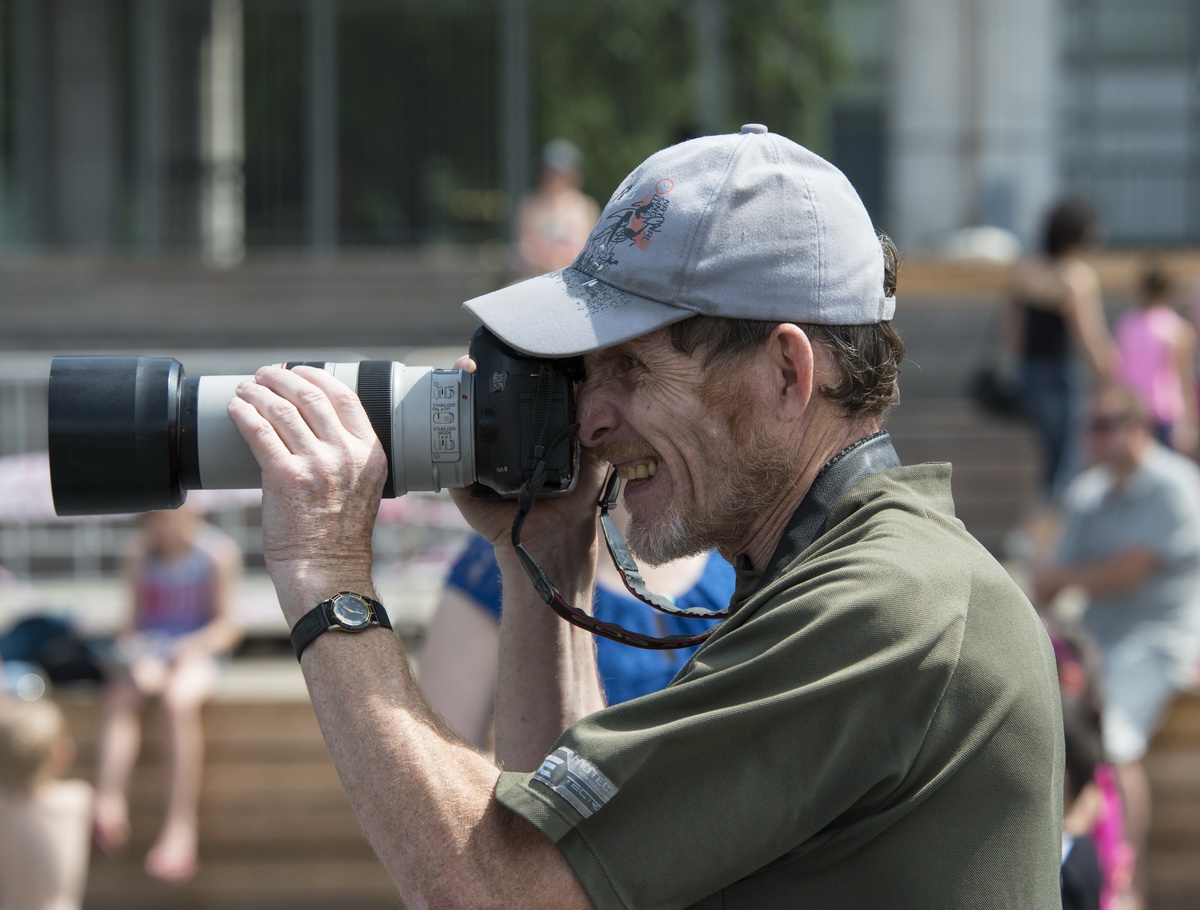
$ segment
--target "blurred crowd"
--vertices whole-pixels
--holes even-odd
[[[1142,264],[1128,308],[1105,307],[1100,280],[1087,255],[1101,242],[1102,229],[1091,207],[1081,199],[1065,199],[1047,212],[1039,250],[1015,265],[1006,300],[1006,355],[1015,410],[1034,432],[1041,459],[1040,486],[1022,524],[1009,536],[1014,563],[1026,574],[1029,597],[1052,627],[1063,687],[1068,756],[1068,812],[1064,824],[1064,883],[1091,879],[1105,908],[1136,908],[1148,905],[1145,859],[1152,801],[1144,758],[1176,695],[1195,686],[1200,651],[1200,471],[1197,467],[1197,326],[1200,322],[1200,289],[1152,259]]]
[[[34,613],[0,634],[5,686],[0,692],[0,907],[10,910],[68,910],[81,906],[92,849],[113,857],[127,849],[132,834],[128,792],[141,747],[142,705],[152,701],[161,713],[167,748],[162,823],[143,861],[147,876],[177,885],[193,879],[199,868],[199,811],[204,760],[203,705],[214,695],[225,661],[241,640],[230,606],[242,575],[243,553],[232,539],[187,507],[144,514],[122,560],[128,616],[123,627],[104,640],[85,639],[70,620]],[[54,688],[88,685],[100,692],[94,767],[87,779],[66,779],[80,764]]]

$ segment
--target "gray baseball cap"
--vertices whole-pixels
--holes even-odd
[[[846,177],[828,161],[759,124],[747,124],[738,133],[692,139],[655,153],[630,174],[610,199],[584,247],[571,265],[470,300],[463,304],[498,337],[521,352],[540,357],[572,356],[608,347],[696,315],[783,322],[829,324],[872,324],[892,319],[896,300],[883,294],[884,260],[881,246],[866,209]]]

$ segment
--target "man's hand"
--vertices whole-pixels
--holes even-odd
[[[574,490],[569,494],[538,499],[523,526],[521,540],[538,557],[545,551],[561,550],[571,539],[589,543],[595,536],[597,504],[608,466],[585,451],[581,457]],[[498,557],[511,550],[511,530],[516,511],[516,500],[480,500],[472,498],[465,489],[451,489],[451,496],[469,524],[482,536],[498,548]],[[454,368],[475,372],[475,363],[467,355],[455,362]]]
[[[341,381],[320,369],[267,367],[258,371],[254,381],[242,382],[227,410],[262,468],[264,558],[285,610],[315,603],[341,585],[359,590],[370,587],[373,528],[387,471],[386,455],[357,396]]]
[[[305,653],[303,667],[323,734],[354,810],[375,851],[387,867],[408,906],[476,907],[484,894],[492,905],[591,907],[581,885],[554,844],[494,801],[498,767],[451,735],[428,706],[411,673],[400,641],[395,635],[369,634],[326,636]],[[228,411],[263,471],[264,556],[290,624],[322,598],[344,587],[370,594],[371,536],[387,468],[386,456],[356,395],[337,379],[318,369],[299,367],[292,371],[267,367],[239,387]],[[347,700],[347,686],[362,696]]]
[[[595,530],[598,501],[608,466],[583,451],[574,490],[569,494],[539,498],[529,513],[521,533],[521,542],[532,547],[544,537],[551,546],[563,544],[563,536],[573,529],[585,529],[589,538]],[[466,489],[452,489],[449,494],[470,525],[482,536],[501,549],[511,549],[511,531],[517,508],[516,500],[481,500],[473,498]]]

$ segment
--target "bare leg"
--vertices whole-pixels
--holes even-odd
[[[138,714],[143,696],[130,676],[123,675],[110,683],[106,691],[99,742],[97,784],[94,812],[95,837],[98,848],[107,855],[117,852],[128,842],[130,832],[127,793],[127,785],[140,748],[140,720]]]
[[[204,760],[204,740],[201,712],[204,703],[214,690],[218,675],[215,662],[210,658],[184,656],[172,670],[162,701],[169,737],[168,795],[163,826],[145,861],[147,872],[154,877],[173,882],[187,881],[196,873],[198,866],[198,811]]]

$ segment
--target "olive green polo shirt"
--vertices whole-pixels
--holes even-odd
[[[892,468],[860,480],[835,501],[820,534],[800,552],[777,554],[769,578],[742,574],[732,614],[665,690],[599,711],[568,728],[538,773],[502,772],[496,796],[557,844],[597,908],[922,908],[1058,908],[1063,768],[1061,715],[1053,657],[1042,625],[1021,590],[953,515],[948,464]]]

